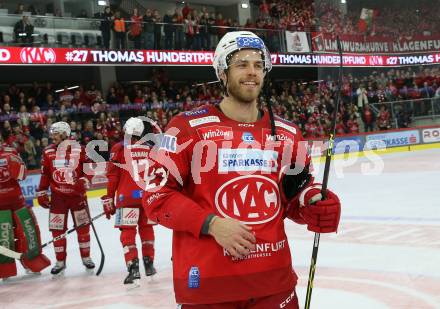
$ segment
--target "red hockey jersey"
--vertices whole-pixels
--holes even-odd
[[[78,191],[78,180],[82,177],[90,178],[90,176],[84,173],[84,163],[88,163],[89,161],[86,156],[85,149],[74,141],[70,142],[75,143],[68,147],[65,143],[61,143],[58,147],[54,144],[49,145],[44,149],[41,162],[41,177],[38,191],[46,190],[50,187],[51,192],[61,193],[70,196],[84,195],[85,193],[84,189]]]
[[[169,174],[165,185],[146,192],[143,198],[143,206],[149,218],[173,230],[173,258],[174,286],[177,302],[186,304],[195,303],[202,304],[217,303],[254,298],[289,290],[296,284],[297,277],[292,267],[291,255],[284,228],[284,222],[286,202],[281,191],[280,180],[280,169],[294,161],[299,150],[298,146],[302,138],[299,128],[280,118],[275,118],[276,132],[276,142],[271,134],[268,112],[259,120],[253,123],[243,123],[228,119],[216,106],[204,106],[199,109],[184,113],[174,117],[162,139],[155,159],[155,151],[150,152],[156,162],[152,172],[158,174],[156,170],[165,169]],[[232,258],[212,237],[200,234],[203,223],[209,214],[236,219],[252,227],[257,240],[256,249],[243,259]],[[309,160],[309,155],[305,154],[303,160]]]
[[[26,166],[14,148],[0,144],[0,210],[1,206],[14,205],[17,209],[24,205],[24,200],[20,186],[18,181],[26,178]]]
[[[107,195],[113,198],[116,196],[116,207],[131,207],[136,206],[140,207],[142,203],[142,196],[145,180],[145,176],[149,175],[148,170],[150,167],[150,163],[148,159],[149,153],[151,147],[147,145],[131,144],[133,145],[124,145],[124,142],[119,142],[112,147],[111,151],[110,160],[107,169],[107,176],[108,180],[107,187]]]

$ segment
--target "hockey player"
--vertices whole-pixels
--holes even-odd
[[[321,201],[320,185],[315,183],[310,171],[310,157],[298,126],[272,115],[270,110],[259,109],[257,99],[263,85],[265,75],[272,67],[270,54],[259,37],[248,31],[226,33],[216,48],[213,64],[224,91],[224,97],[218,106],[207,106],[173,117],[165,134],[167,142],[161,143],[151,174],[159,178],[163,173],[155,173],[155,169],[167,169],[166,184],[147,191],[143,197],[143,206],[148,217],[160,224],[173,230],[173,271],[176,300],[184,308],[245,308],[249,309],[298,308],[298,300],[295,289],[297,277],[293,269],[284,223],[286,217],[307,226],[309,230],[322,233],[336,232],[340,216],[340,201],[332,191],[327,191],[327,198]]]
[[[31,208],[26,207],[24,198],[20,187],[18,181],[25,179],[26,175],[26,169],[25,164],[14,149],[4,144],[0,141],[0,245],[14,251],[25,253],[22,262],[27,272],[38,272],[50,265],[49,259],[42,253],[41,246],[40,230],[35,217]],[[0,254],[0,278],[8,278],[17,274],[17,270],[15,260]]]
[[[125,261],[128,269],[128,274],[124,281],[124,284],[133,284],[138,285],[140,277],[138,253],[136,245],[136,229],[137,226],[142,245],[142,258],[145,269],[146,276],[150,276],[155,275],[156,271],[153,265],[154,257],[154,232],[152,222],[149,222],[142,208],[142,184],[139,183],[138,179],[144,179],[144,170],[149,168],[148,159],[148,154],[151,146],[138,143],[143,134],[145,126],[141,119],[132,117],[128,119],[123,128],[126,138],[127,144],[123,141],[116,144],[112,147],[110,159],[108,166],[107,176],[108,180],[107,189],[107,194],[101,198],[104,210],[108,219],[116,212],[115,227],[121,231],[120,240],[123,248]]]
[[[54,238],[66,232],[67,228],[68,214],[70,209],[74,224],[77,226],[91,221],[87,202],[86,191],[89,186],[89,181],[86,174],[83,171],[83,164],[87,161],[84,147],[80,146],[77,142],[69,139],[71,131],[70,126],[65,122],[56,122],[51,125],[49,133],[53,143],[44,149],[41,165],[41,178],[37,193],[37,199],[40,206],[49,209],[49,228]],[[89,224],[77,229],[78,242],[83,265],[85,266],[86,270],[91,271],[95,268],[95,265],[90,257],[90,241]],[[65,237],[54,242],[54,248],[57,262],[50,272],[54,275],[61,275],[64,271],[66,267],[66,248],[67,242]],[[50,188],[51,192],[51,196],[49,200],[48,190]]]

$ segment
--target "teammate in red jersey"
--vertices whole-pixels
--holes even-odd
[[[86,270],[90,271],[94,269],[95,265],[90,257],[90,235],[89,231],[90,227],[87,223],[90,222],[90,218],[87,201],[86,192],[89,186],[89,181],[88,177],[83,170],[83,164],[87,162],[85,149],[75,141],[69,139],[71,131],[70,126],[65,122],[57,122],[52,124],[49,130],[53,143],[44,149],[41,165],[41,178],[37,193],[38,204],[43,207],[49,209],[49,228],[54,238],[61,235],[67,231],[68,212],[70,210],[75,226],[87,224],[77,229],[78,240],[81,258]],[[66,250],[67,242],[65,237],[54,242],[55,253],[57,262],[50,272],[54,275],[58,275],[63,273],[66,266]],[[49,200],[48,190],[50,188],[51,192],[51,196]]]
[[[121,229],[120,240],[123,247],[124,255],[128,271],[128,274],[124,281],[124,284],[133,284],[138,285],[140,280],[138,253],[136,245],[136,226],[138,229],[142,244],[142,253],[146,276],[150,276],[155,275],[156,271],[153,265],[154,257],[154,233],[153,226],[154,222],[149,221],[145,215],[142,206],[142,187],[139,183],[139,179],[144,179],[144,171],[149,168],[148,156],[151,146],[138,143],[143,134],[145,127],[143,121],[137,118],[129,118],[125,124],[123,129],[127,139],[114,145],[111,150],[111,157],[108,165],[107,176],[108,180],[107,189],[107,194],[101,198],[104,210],[108,219],[116,212],[115,227]]]
[[[295,289],[297,277],[293,269],[284,223],[286,217],[307,226],[309,230],[322,233],[336,232],[340,216],[340,202],[335,194],[329,190],[326,200],[321,201],[320,185],[315,183],[310,172],[310,156],[297,126],[271,114],[270,110],[259,109],[257,99],[263,85],[265,75],[272,67],[270,55],[262,40],[252,32],[240,31],[226,33],[216,48],[213,65],[226,95],[218,106],[206,106],[174,117],[161,141],[158,152],[152,151],[152,160],[156,161],[150,172],[151,177],[161,178],[164,185],[150,184],[143,198],[143,205],[148,217],[154,221],[173,230],[173,271],[176,300],[184,308],[245,308],[249,309],[298,308],[298,301]],[[159,173],[159,169],[165,169],[168,173]]]
[[[0,139],[0,245],[14,251],[25,253],[24,258],[22,262],[27,272],[38,272],[50,265],[49,259],[42,254],[40,231],[35,217],[31,208],[26,207],[24,198],[20,187],[18,181],[25,179],[26,175],[26,168],[24,163],[14,148],[10,147],[6,144],[2,144]],[[0,254],[0,278],[8,278],[17,274],[17,270],[15,260],[6,256]]]

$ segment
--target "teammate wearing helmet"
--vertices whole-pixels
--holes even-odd
[[[128,119],[123,128],[125,135],[124,141],[119,142],[112,147],[107,172],[108,183],[107,184],[107,194],[101,198],[104,210],[108,219],[116,212],[115,227],[121,231],[120,235],[120,239],[123,249],[125,261],[127,266],[128,274],[123,283],[138,286],[140,277],[138,253],[136,245],[136,234],[138,230],[142,246],[142,258],[145,270],[146,276],[150,276],[155,275],[156,271],[153,265],[154,257],[154,232],[152,222],[147,219],[141,206],[142,202],[142,187],[143,180],[149,167],[148,156],[151,146],[146,144],[140,144],[139,141],[144,134],[145,126],[141,119],[132,117]]]
[[[52,140],[52,144],[45,148],[42,156],[41,167],[41,177],[37,193],[37,199],[40,206],[49,209],[49,228],[54,238],[66,232],[67,228],[68,215],[69,209],[76,226],[90,222],[90,218],[87,201],[86,192],[89,186],[89,179],[83,170],[83,166],[87,161],[84,147],[80,146],[77,142],[69,139],[71,131],[70,126],[65,122],[56,122],[51,125],[49,133]],[[83,264],[87,271],[91,271],[96,267],[90,257],[90,241],[89,224],[77,229],[77,233],[80,253]],[[54,275],[58,275],[63,274],[66,264],[66,259],[67,253],[66,248],[67,244],[66,237],[54,242],[54,246],[56,259],[56,263],[50,272]],[[51,192],[50,199],[48,192],[49,187]]]
[[[163,185],[144,193],[143,205],[148,216],[160,224],[173,229],[173,271],[176,300],[184,308],[247,309],[298,308],[298,300],[295,289],[298,278],[293,270],[291,256],[283,221],[287,217],[301,224],[306,224],[309,230],[322,233],[337,231],[340,214],[340,204],[337,196],[329,190],[325,201],[320,201],[320,185],[313,182],[313,178],[309,171],[310,157],[298,126],[272,115],[271,110],[260,109],[257,101],[263,85],[265,76],[272,68],[270,55],[262,40],[253,33],[246,31],[228,32],[220,41],[216,49],[213,63],[217,76],[223,86],[225,96],[218,106],[207,105],[195,110],[178,115],[169,124],[165,135],[168,142],[161,143],[152,172],[161,168],[168,171]]]

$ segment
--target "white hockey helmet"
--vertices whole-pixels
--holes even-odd
[[[234,31],[232,32],[227,32],[222,38],[218,44],[215,51],[213,61],[213,66],[215,70],[218,80],[220,80],[220,73],[228,68],[228,56],[237,51],[244,49],[256,49],[261,51],[262,56],[264,63],[265,71],[268,72],[272,69],[272,64],[269,50],[267,48],[264,43],[264,41],[255,34],[249,31]]]
[[[134,117],[132,117],[128,119],[124,125],[123,130],[126,134],[137,136],[141,137],[144,131],[144,124],[142,120],[138,118]]]
[[[61,122],[56,122],[51,125],[49,131],[49,133],[50,135],[58,133],[61,134],[65,133],[67,138],[68,137],[71,135],[71,129],[69,124],[63,121],[59,121]]]

